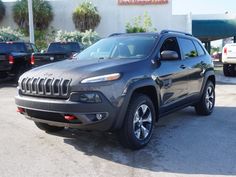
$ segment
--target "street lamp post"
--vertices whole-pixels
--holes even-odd
[[[29,21],[29,27],[30,41],[31,43],[35,43],[34,35],[34,31],[33,16],[33,11],[32,4],[32,0],[28,0],[28,7]]]

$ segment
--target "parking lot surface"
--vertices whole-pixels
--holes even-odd
[[[120,146],[115,135],[107,133],[91,132],[84,132],[73,129],[68,129],[56,134],[47,134],[36,127],[33,122],[16,113],[16,108],[14,102],[14,97],[16,89],[14,84],[9,83],[0,85],[0,176],[3,177],[51,176],[61,177],[72,176],[109,177],[107,176],[122,177],[129,177],[133,176],[137,177],[152,176],[164,177],[169,176],[179,177],[200,176],[204,177],[209,176],[236,176],[236,85],[221,83],[216,86],[216,106],[213,114],[208,117],[202,117],[195,114],[194,109],[190,107],[161,119],[156,126],[153,137],[148,146],[141,150],[137,151],[131,151]]]

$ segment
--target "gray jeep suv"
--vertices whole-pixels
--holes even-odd
[[[197,113],[201,115],[208,115],[212,113],[215,101],[215,78],[212,59],[211,58],[199,40],[188,34],[180,32],[164,30],[160,33],[116,34],[101,40],[77,55],[74,59],[62,61],[36,68],[24,73],[19,80],[18,93],[15,99],[19,112],[29,119],[33,120],[39,128],[48,132],[58,131],[62,130],[66,127],[76,128],[84,130],[93,130],[117,132],[121,143],[126,147],[133,149],[139,149],[145,146],[150,140],[153,132],[154,124],[159,118],[172,112],[188,106],[194,106]]]

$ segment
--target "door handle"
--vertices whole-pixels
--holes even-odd
[[[186,66],[185,65],[181,65],[180,68],[182,69],[186,69]]]

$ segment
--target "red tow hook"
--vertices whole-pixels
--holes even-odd
[[[65,115],[64,118],[65,119],[69,121],[77,119],[74,115]]]
[[[23,112],[24,114],[25,110],[24,108],[17,108],[16,112],[17,110],[17,112],[22,114]]]

